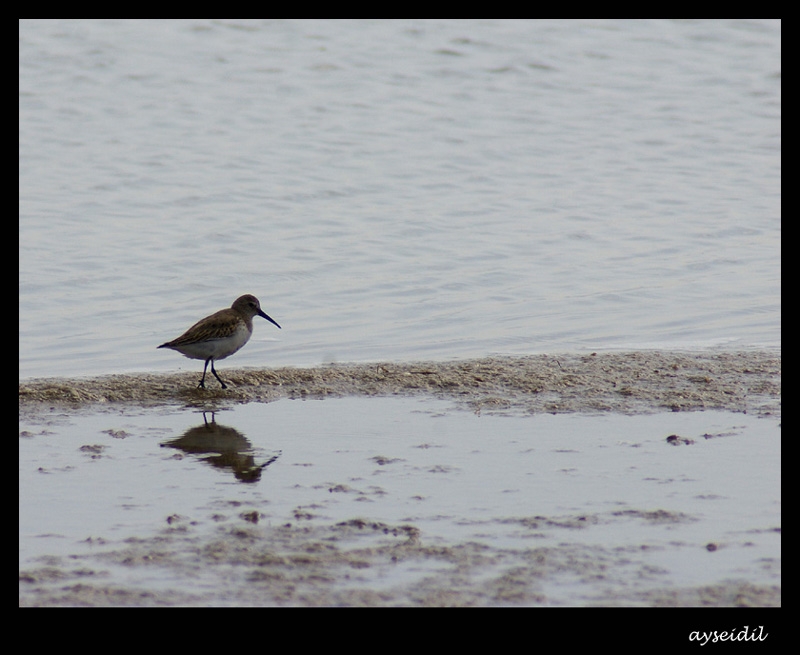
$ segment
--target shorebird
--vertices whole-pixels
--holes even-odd
[[[214,361],[224,359],[235,353],[245,345],[251,337],[253,329],[252,318],[257,315],[266,319],[280,329],[280,325],[260,309],[260,301],[253,295],[247,294],[236,299],[230,308],[223,309],[200,320],[179,337],[161,345],[157,348],[168,348],[179,352],[188,358],[205,360],[204,370],[198,388],[205,388],[204,380],[209,362],[213,374],[225,390],[227,386],[215,371]]]

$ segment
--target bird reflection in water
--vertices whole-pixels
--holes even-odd
[[[238,480],[244,482],[257,482],[265,468],[277,460],[281,453],[277,453],[261,464],[256,464],[251,443],[242,433],[233,428],[217,424],[213,412],[211,412],[211,421],[207,421],[206,412],[203,412],[204,424],[190,429],[181,436],[161,444],[164,447],[174,448],[195,456],[215,467],[222,469],[231,469]]]

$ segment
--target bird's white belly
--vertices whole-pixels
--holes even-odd
[[[211,357],[215,360],[221,360],[235,353],[245,345],[250,338],[251,333],[243,322],[232,334],[226,337],[217,339],[210,339],[189,344],[182,344],[179,351],[187,357],[195,359],[207,359]]]

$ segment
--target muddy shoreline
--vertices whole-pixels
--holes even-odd
[[[352,518],[343,522],[326,517],[324,509],[300,502],[291,515],[277,514],[269,502],[242,501],[232,486],[225,497],[226,509],[203,504],[181,515],[165,503],[163,524],[132,539],[106,541],[105,535],[89,537],[95,546],[90,554],[69,545],[20,570],[19,606],[447,606],[548,605],[774,607],[781,605],[781,587],[767,575],[762,580],[726,579],[698,587],[673,587],[666,572],[655,576],[649,554],[666,548],[691,557],[709,556],[707,543],[663,545],[647,541],[654,520],[694,521],[659,505],[640,507],[634,497],[624,511],[553,516],[500,514],[485,524],[489,536],[510,521],[518,523],[522,541],[503,547],[471,540],[446,543],[426,533],[413,521],[389,525],[370,504],[354,508]],[[779,419],[781,410],[781,352],[754,351],[706,353],[640,352],[497,357],[447,362],[340,364],[311,368],[219,369],[229,388],[223,391],[214,380],[205,391],[196,389],[201,370],[172,374],[113,375],[94,378],[29,380],[18,383],[20,424],[42,425],[54,415],[124,414],[128,407],[218,410],[248,402],[357,396],[427,396],[453,401],[454,410],[525,415],[568,412],[638,414],[668,411],[726,410]],[[630,521],[641,523],[642,544],[572,538],[572,533]],[[147,585],[156,567],[175,582],[166,588]],[[579,581],[583,594],[572,598],[559,590],[563,580]],[[49,424],[44,432],[25,432],[25,438],[50,439],[62,429]],[[363,480],[372,480],[374,461],[365,461]],[[732,550],[744,546],[735,540],[722,544]],[[206,575],[204,587],[192,583],[201,574]],[[51,471],[52,462],[43,460],[40,471]],[[779,526],[758,526],[758,530],[779,531]],[[780,557],[766,565],[780,567]],[[125,580],[113,572],[125,569]],[[84,472],[94,470],[89,459]],[[385,582],[398,575],[396,585]]]
[[[181,404],[196,407],[254,402],[269,402],[283,398],[316,398],[356,396],[427,395],[454,400],[474,411],[523,413],[612,412],[629,414],[713,409],[769,415],[781,415],[781,352],[757,351],[702,353],[639,351],[626,353],[542,355],[519,357],[495,357],[447,362],[338,364],[309,368],[247,369],[224,369],[219,372],[230,388],[222,390],[213,379],[206,390],[196,388],[200,373],[115,375],[81,379],[38,379],[19,382],[20,415],[56,407],[79,409],[111,403],[132,403],[143,406]]]

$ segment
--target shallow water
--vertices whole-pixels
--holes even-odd
[[[780,585],[780,428],[777,420],[723,412],[671,413],[641,416],[568,414],[521,417],[477,415],[433,399],[347,398],[334,400],[252,403],[210,415],[174,408],[71,415],[52,413],[20,427],[20,603],[25,604],[115,604],[108,598],[63,595],[64,580],[78,576],[84,589],[123,589],[140,595],[119,604],[350,604],[356,592],[366,604],[435,604],[442,588],[453,588],[453,570],[461,570],[461,588],[441,604],[653,604],[652,595],[705,585],[742,584],[773,588]],[[310,568],[308,563],[290,566],[311,551],[325,568],[324,585],[296,579],[282,595],[274,591],[275,578]],[[499,581],[513,574],[523,592],[511,597]],[[262,559],[241,561],[241,541]],[[677,446],[665,441],[672,434],[680,436]],[[164,555],[165,543],[181,556]],[[214,565],[202,565],[212,550]]]

